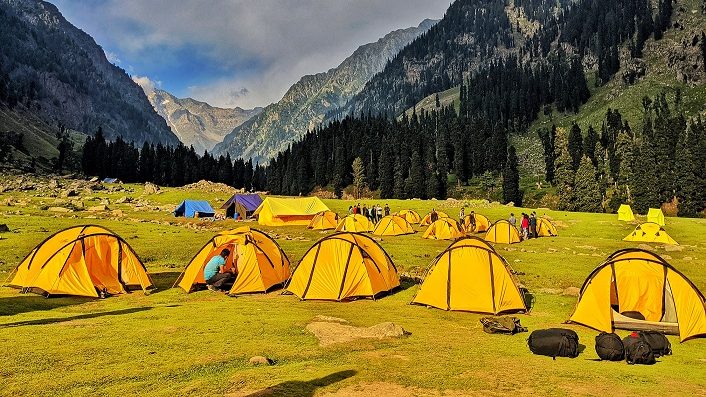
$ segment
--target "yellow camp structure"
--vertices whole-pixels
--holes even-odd
[[[640,330],[654,330],[679,335],[681,342],[697,336],[706,336],[706,302],[703,295],[689,279],[656,254],[640,249],[626,249],[615,252],[589,275],[580,291],[578,303],[569,321],[602,331],[611,332],[615,329]]]
[[[537,218],[536,229],[538,237],[553,237],[558,236],[558,232],[556,226],[552,222],[547,219],[543,218]]]
[[[658,224],[660,226],[665,226],[665,218],[663,213],[661,209],[650,208],[648,211],[647,218],[647,222],[650,222]]]
[[[341,219],[336,228],[336,231],[351,232],[355,232],[359,233],[364,232],[371,232],[375,228],[375,224],[366,217],[360,214],[351,214]]]
[[[399,279],[396,268],[391,259],[383,249],[371,237],[357,233],[335,233],[320,240],[311,247],[304,255],[295,270],[287,290],[303,300],[330,300],[339,301],[357,298],[374,298],[381,293],[389,291],[399,286]]]
[[[626,204],[621,204],[618,210],[618,220],[621,221],[625,221],[630,222],[635,221],[635,217],[633,212],[630,206]]]
[[[416,233],[415,231],[410,223],[405,219],[399,216],[393,215],[383,217],[378,223],[373,230],[373,234],[381,236],[393,236]]]
[[[422,219],[421,217],[416,211],[408,209],[405,209],[398,212],[397,215],[403,218],[409,222],[411,224],[416,224],[420,223]]]
[[[191,292],[206,287],[203,273],[205,265],[215,256],[220,254],[222,250],[227,248],[231,253],[226,260],[226,269],[236,267],[237,275],[229,294],[234,295],[248,293],[266,292],[274,287],[284,285],[291,275],[290,264],[289,260],[276,241],[261,231],[247,227],[243,227],[236,229],[219,233],[210,239],[193,258],[177,280],[176,284],[187,292]],[[235,264],[234,262],[235,255],[239,255]]]
[[[464,311],[480,313],[496,314],[527,311],[523,293],[504,258],[497,253],[488,243],[477,237],[466,237],[455,242],[433,260],[416,295],[412,300],[413,304],[427,305],[445,310]]]
[[[336,228],[340,220],[339,215],[331,211],[323,211],[316,214],[312,219],[308,225],[308,229],[317,230],[328,230]]]
[[[466,233],[479,233],[487,231],[491,224],[490,220],[485,216],[481,214],[475,213],[473,215],[475,219],[475,228],[472,227],[471,218],[471,214],[465,216],[462,221],[462,227]]]
[[[667,233],[659,224],[649,222],[638,225],[635,230],[623,239],[624,241],[637,242],[659,243],[671,245],[678,245],[678,243],[670,236]]]
[[[144,265],[134,251],[120,236],[102,226],[86,225],[72,227],[53,234],[33,249],[17,267],[10,286],[19,288],[24,292],[35,292],[46,296],[57,295],[70,295],[92,297],[120,294],[139,289],[145,291],[154,287]]]
[[[308,226],[312,219],[316,214],[330,209],[317,197],[293,198],[283,198],[267,197],[255,211],[253,215],[258,217],[258,224],[266,226]]]
[[[450,218],[440,218],[429,226],[422,237],[426,239],[447,240],[453,240],[464,236],[464,233],[455,220]]]
[[[431,222],[431,217],[432,213],[430,212],[421,220],[420,225],[421,226],[426,226],[431,225],[432,221]],[[436,211],[438,218],[438,219],[445,218],[449,218],[449,216],[445,213],[440,211]]]
[[[485,236],[485,240],[493,243],[512,244],[522,242],[517,228],[511,224],[506,220],[499,220],[492,225],[488,230]]]

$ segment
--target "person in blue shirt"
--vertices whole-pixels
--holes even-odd
[[[224,285],[231,283],[235,279],[236,273],[236,266],[228,270],[225,268],[226,260],[230,254],[230,250],[224,248],[219,255],[213,257],[204,267],[204,278],[206,281],[208,289],[212,291],[218,291],[223,289]],[[237,263],[237,254],[234,259],[234,264]]]

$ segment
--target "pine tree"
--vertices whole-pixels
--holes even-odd
[[[365,170],[362,159],[360,157],[356,157],[353,162],[352,165],[353,172],[352,172],[354,195],[356,199],[360,199],[362,195],[362,190],[365,185]]]
[[[592,162],[588,157],[584,155],[581,160],[579,167],[575,175],[574,186],[574,210],[585,212],[602,212],[602,192],[596,178],[596,170]]]
[[[635,162],[635,150],[632,136],[624,131],[620,131],[616,141],[616,153],[615,155],[618,160],[618,171],[616,181],[616,196],[619,201],[626,203],[633,203],[633,198],[635,183],[635,172],[634,168]]]
[[[515,147],[511,145],[508,150],[507,159],[502,173],[503,181],[502,188],[503,186],[503,202],[506,204],[511,202],[518,206],[522,206],[522,192],[520,191],[519,180],[518,160]]]
[[[589,126],[588,130],[584,138],[583,143],[584,155],[590,158],[596,168],[597,166],[597,160],[595,156],[595,151],[596,145],[599,141],[599,137],[593,126]]]
[[[572,165],[574,172],[578,169],[581,159],[584,154],[583,147],[583,141],[582,132],[577,123],[573,123],[568,136],[568,147],[569,153],[572,159]]]
[[[559,197],[559,209],[564,210],[573,210],[574,191],[574,174],[572,160],[568,148],[568,138],[565,130],[558,128],[555,143],[555,152],[559,153],[555,163],[555,186],[557,186]]]
[[[686,217],[698,217],[700,212],[704,209],[703,193],[706,188],[703,175],[704,169],[703,164],[699,163],[698,156],[693,153],[699,146],[698,138],[694,130],[692,125],[682,136],[678,144],[676,157],[680,160],[680,165],[676,170],[676,183],[677,189],[676,194],[679,203],[678,208],[678,215]]]
[[[538,133],[544,149],[544,159],[546,180],[551,183],[554,181],[555,175],[555,162],[556,158],[555,151],[556,127],[554,126],[550,129],[543,128],[539,130]]]
[[[394,165],[394,183],[393,194],[394,198],[402,199],[406,198],[405,191],[405,180],[402,165],[399,156],[396,155]]]
[[[380,159],[378,163],[379,170],[378,173],[380,182],[379,183],[380,195],[382,199],[394,198],[394,174],[392,154],[387,141],[385,141],[381,150]]]
[[[425,182],[424,169],[421,156],[416,149],[412,154],[408,178],[405,182],[405,190],[408,198],[422,198],[425,192]]]

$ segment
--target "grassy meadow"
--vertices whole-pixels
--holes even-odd
[[[558,226],[560,236],[533,240],[510,246],[496,245],[537,300],[530,314],[518,316],[529,329],[563,326],[576,330],[585,349],[577,359],[556,359],[532,355],[526,344],[527,333],[509,336],[484,334],[477,314],[444,311],[408,305],[418,287],[406,281],[400,289],[377,300],[361,300],[347,303],[299,301],[296,297],[275,292],[234,298],[204,290],[190,294],[170,287],[192,256],[215,232],[239,226],[235,221],[175,220],[166,208],[159,211],[136,211],[128,204],[111,204],[125,192],[94,194],[111,200],[110,210],[121,209],[124,216],[84,211],[56,214],[39,208],[54,199],[35,196],[33,191],[0,193],[0,223],[6,223],[12,232],[0,234],[0,276],[3,280],[35,245],[59,229],[85,223],[104,225],[124,237],[144,261],[158,289],[147,296],[140,292],[106,299],[47,298],[0,287],[0,395],[124,396],[280,395],[295,396],[328,395],[502,395],[506,394],[577,396],[633,395],[650,396],[706,395],[706,338],[682,343],[670,336],[674,352],[653,366],[630,366],[623,362],[598,362],[594,349],[595,331],[578,325],[561,325],[572,313],[577,298],[563,293],[571,287],[580,287],[590,271],[615,250],[639,245],[621,241],[636,225],[617,222],[617,215],[560,212],[540,209],[537,214],[550,216]],[[706,219],[668,218],[666,229],[685,249],[667,253],[662,245],[651,247],[689,277],[702,291],[706,291]],[[411,335],[398,339],[364,340],[324,347],[304,328],[317,315],[340,317],[359,327],[390,321],[402,326]],[[380,243],[403,272],[421,272],[450,242],[422,240],[420,227],[415,235],[383,238]],[[316,240],[326,234],[299,227],[255,227],[275,235],[294,265]],[[160,194],[145,197],[156,206],[177,205],[183,198],[208,199],[216,209],[229,194],[164,188]],[[393,211],[411,207],[423,216],[433,207],[457,218],[460,204],[451,201],[387,200]],[[477,203],[468,206],[495,221],[523,209]],[[260,354],[275,360],[274,366],[250,366],[247,359]],[[332,210],[344,215],[352,201],[324,200]],[[143,194],[141,185],[127,185],[135,198]],[[7,200],[27,200],[25,206],[7,206]]]

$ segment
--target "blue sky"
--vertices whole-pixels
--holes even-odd
[[[376,40],[393,30],[417,25],[425,18],[440,19],[452,0],[153,0],[51,0],[70,22],[90,34],[104,49],[109,58],[144,85],[160,87],[180,97],[190,97],[208,102],[216,106],[248,108],[267,105],[280,99],[288,88],[303,75],[322,72],[336,66],[359,46]]]

